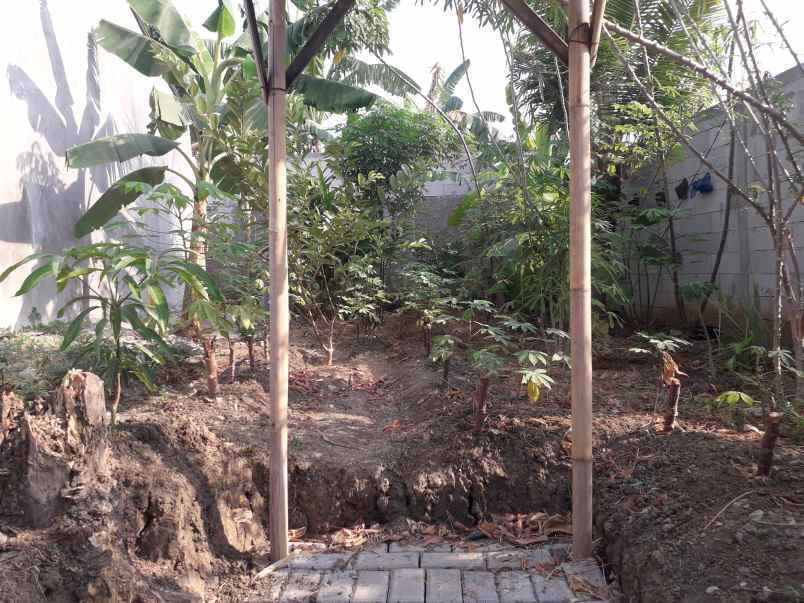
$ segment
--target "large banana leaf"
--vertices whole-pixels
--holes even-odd
[[[67,166],[75,168],[84,168],[114,162],[123,162],[142,155],[161,156],[180,146],[177,142],[161,137],[145,134],[132,133],[115,135],[70,148],[66,151]]]
[[[458,84],[465,75],[470,64],[470,60],[468,59],[461,64],[448,76],[443,85],[440,96],[440,101],[443,106],[453,95]]]
[[[305,104],[320,110],[339,113],[346,112],[369,107],[375,103],[379,97],[371,92],[339,82],[305,75],[300,75],[293,84],[293,91],[302,94]]]
[[[178,101],[172,94],[163,92],[155,88],[151,92],[149,100],[151,108],[151,123],[148,131],[154,131],[150,128],[156,127],[162,137],[172,140],[176,140],[186,131],[186,127],[192,123],[192,119],[188,118],[189,110]]]
[[[160,166],[142,168],[130,173],[112,185],[89,209],[79,220],[74,227],[75,238],[80,238],[102,227],[124,207],[135,201],[141,194],[137,188],[129,185],[133,183],[144,183],[155,186],[163,182],[166,167]]]
[[[218,6],[212,14],[207,19],[203,24],[206,29],[217,34],[221,39],[232,35],[236,32],[236,26],[234,16],[235,14],[228,0],[218,0]]]
[[[192,33],[187,23],[174,6],[170,0],[129,0],[129,5],[144,21],[158,30],[162,40],[168,45],[186,53],[191,54],[196,51]]]
[[[116,55],[144,75],[151,77],[161,76],[171,71],[173,67],[159,57],[172,52],[168,47],[154,40],[112,23],[102,20],[96,29],[97,41],[104,49]]]
[[[370,64],[358,59],[346,56],[333,71],[333,75],[340,81],[344,83],[362,87],[374,85],[380,87],[387,92],[393,95],[403,97],[420,90],[420,88],[411,77],[395,67],[381,63]]]
[[[457,96],[453,95],[446,100],[446,102],[442,102],[441,110],[448,113],[454,111],[458,111],[462,109],[464,103],[462,99]]]

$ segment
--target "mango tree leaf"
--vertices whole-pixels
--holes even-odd
[[[173,53],[168,47],[152,39],[102,19],[96,29],[96,36],[98,44],[109,52],[117,56],[141,73],[150,77],[158,77],[168,73],[173,69],[173,65],[160,58],[166,55],[162,53]],[[181,59],[177,56],[176,61]]]
[[[379,97],[375,94],[363,89],[339,82],[305,75],[301,75],[293,82],[293,90],[302,95],[305,104],[323,111],[341,113],[369,107],[375,103]]]
[[[23,282],[19,289],[15,294],[15,296],[21,296],[28,292],[41,282],[45,278],[48,276],[56,277],[58,273],[60,263],[58,258],[52,258],[51,260],[31,272]]]
[[[155,309],[157,317],[161,328],[166,329],[170,318],[170,312],[166,297],[162,289],[158,286],[152,284],[145,286],[151,303]]]
[[[124,162],[142,155],[161,156],[175,149],[179,146],[178,142],[157,136],[146,134],[132,133],[134,134],[120,134],[100,139],[68,149],[66,155],[68,167],[79,168],[86,168],[113,162]]]
[[[80,334],[83,323],[88,314],[100,306],[93,306],[79,313],[70,323],[66,330],[60,347],[61,351],[65,351],[76,338]]]
[[[140,191],[125,184],[130,183],[138,183],[142,182],[154,186],[164,181],[165,167],[157,166],[143,168],[130,173],[111,186],[89,209],[79,220],[75,225],[74,232],[76,239],[87,235],[91,232],[102,227],[118,213],[121,208],[135,201],[140,196]]]
[[[17,269],[26,264],[34,260],[43,258],[44,257],[50,257],[50,254],[39,252],[27,256],[18,262],[6,268],[0,276],[0,282],[2,282],[13,272]]]
[[[194,53],[193,35],[187,23],[170,0],[129,0],[129,5],[145,22],[157,29],[162,40],[168,45],[187,53]]]
[[[234,12],[228,0],[218,0],[218,6],[212,14],[207,19],[203,24],[206,29],[217,34],[219,38],[224,38],[233,35],[236,31],[236,26],[234,16]]]
[[[146,339],[157,343],[161,346],[168,346],[162,338],[156,331],[145,325],[141,318],[139,316],[136,309],[133,305],[127,305],[122,310],[123,315],[134,331]]]

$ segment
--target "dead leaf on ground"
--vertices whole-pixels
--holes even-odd
[[[388,433],[400,430],[401,428],[401,422],[398,418],[385,425],[382,432]]]
[[[569,587],[576,593],[581,593],[585,595],[590,595],[599,600],[604,600],[608,598],[608,588],[605,586],[600,586],[593,584],[581,576],[575,575],[569,575]]]
[[[288,532],[288,536],[289,540],[297,540],[303,537],[306,533],[307,527],[305,526],[300,528],[294,529],[290,529]]]

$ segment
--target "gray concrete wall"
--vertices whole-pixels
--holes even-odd
[[[691,181],[707,172],[700,160],[685,150],[684,158],[672,165],[668,171],[672,205],[681,209],[675,222],[678,250],[684,260],[679,274],[681,284],[709,280],[722,231],[725,210],[726,184],[713,175],[714,191],[706,195],[698,194],[689,200],[679,201],[673,189],[685,178]],[[763,311],[767,314],[774,288],[773,274],[775,257],[767,227],[758,213],[743,200],[735,195],[726,245],[718,276],[719,289],[739,304],[750,303],[755,286],[758,291]],[[694,146],[703,153],[710,149],[708,158],[722,173],[727,174],[729,148],[729,125],[720,128],[725,118],[719,110],[709,110],[700,115],[696,122],[697,131],[693,138]],[[735,165],[735,180],[745,191],[767,176],[767,155],[764,139],[751,124],[743,123],[741,127],[743,138],[756,160],[759,172],[755,171],[738,142]],[[790,120],[800,126],[804,123],[804,79],[798,69],[791,69],[776,77],[794,106],[788,113]],[[642,200],[642,207],[655,206],[655,194],[661,187],[654,168],[648,168],[633,176],[625,183],[624,190],[628,199],[636,193]],[[659,281],[656,312],[660,318],[676,316],[672,284],[666,270]],[[804,208],[798,207],[793,214],[792,227],[799,256],[804,252]],[[789,187],[785,187],[785,208],[794,202],[794,195]],[[800,162],[804,157],[804,149],[797,145],[793,149]],[[760,195],[760,203],[767,205],[766,196]]]
[[[0,91],[0,106],[4,120],[4,138],[0,147],[0,271],[34,251],[59,252],[76,243],[72,236],[73,225],[91,203],[120,175],[145,163],[86,170],[68,170],[65,166],[65,150],[71,146],[116,133],[143,132],[148,121],[148,94],[157,81],[140,75],[120,60],[100,49],[96,51],[88,47],[88,34],[102,17],[136,30],[131,12],[124,1],[84,0],[73,2],[54,0],[30,1],[15,4],[14,10],[0,24],[0,49],[5,61],[6,84]],[[26,322],[33,308],[46,320],[54,317],[57,310],[73,291],[57,295],[53,286],[43,285],[25,297],[12,297],[30,270],[30,266],[18,271],[0,285],[0,328],[19,327]],[[180,158],[170,157],[159,162],[180,167]]]

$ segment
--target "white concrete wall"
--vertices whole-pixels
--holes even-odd
[[[684,260],[679,274],[681,284],[709,280],[721,236],[725,209],[726,184],[713,175],[714,191],[706,195],[698,194],[687,201],[679,201],[673,189],[686,177],[689,181],[709,171],[688,151],[683,160],[673,164],[668,172],[672,206],[678,206],[681,211],[675,222],[678,250]],[[774,251],[767,227],[755,210],[739,197],[733,194],[731,219],[725,250],[718,274],[718,284],[721,291],[739,303],[746,303],[752,299],[755,285],[762,305],[766,312],[774,290]],[[721,127],[724,117],[720,111],[710,110],[702,114],[696,121],[698,130],[693,139],[696,148],[704,153],[711,147],[708,158],[722,173],[727,174],[729,147],[729,126]],[[735,180],[745,191],[760,178],[765,179],[767,171],[765,140],[753,127],[743,123],[742,134],[760,169],[759,177],[738,142],[735,158]],[[790,120],[800,126],[804,124],[804,79],[798,69],[791,69],[777,76],[794,107],[788,113]],[[655,194],[660,187],[655,168],[643,170],[625,182],[624,190],[629,199],[636,193],[642,198],[641,207],[655,206]],[[675,317],[675,303],[669,273],[665,271],[659,283],[656,311],[660,317]],[[799,256],[804,252],[804,206],[794,211],[792,225]],[[793,202],[793,193],[785,186],[785,208]],[[795,145],[794,152],[802,163],[804,149]],[[760,195],[760,203],[767,206],[766,196]],[[779,144],[779,153],[785,153]]]
[[[69,170],[65,167],[65,148],[105,135],[129,132],[145,132],[149,112],[148,95],[154,85],[162,86],[161,81],[142,76],[120,60],[101,49],[97,50],[100,96],[94,95],[88,83],[88,34],[102,17],[135,30],[136,24],[124,0],[36,1],[18,2],[0,23],[0,55],[4,59],[5,84],[0,90],[0,110],[4,119],[3,141],[0,145],[0,271],[34,251],[58,252],[76,243],[71,235],[74,224],[85,210],[116,177],[147,162],[136,162],[111,169]],[[30,266],[17,272],[0,285],[0,328],[23,326],[33,307],[46,319],[52,318],[71,292],[56,296],[54,287],[42,285],[32,294],[20,298],[12,296],[30,270]],[[181,158],[171,157],[147,163],[166,163],[180,165]]]

